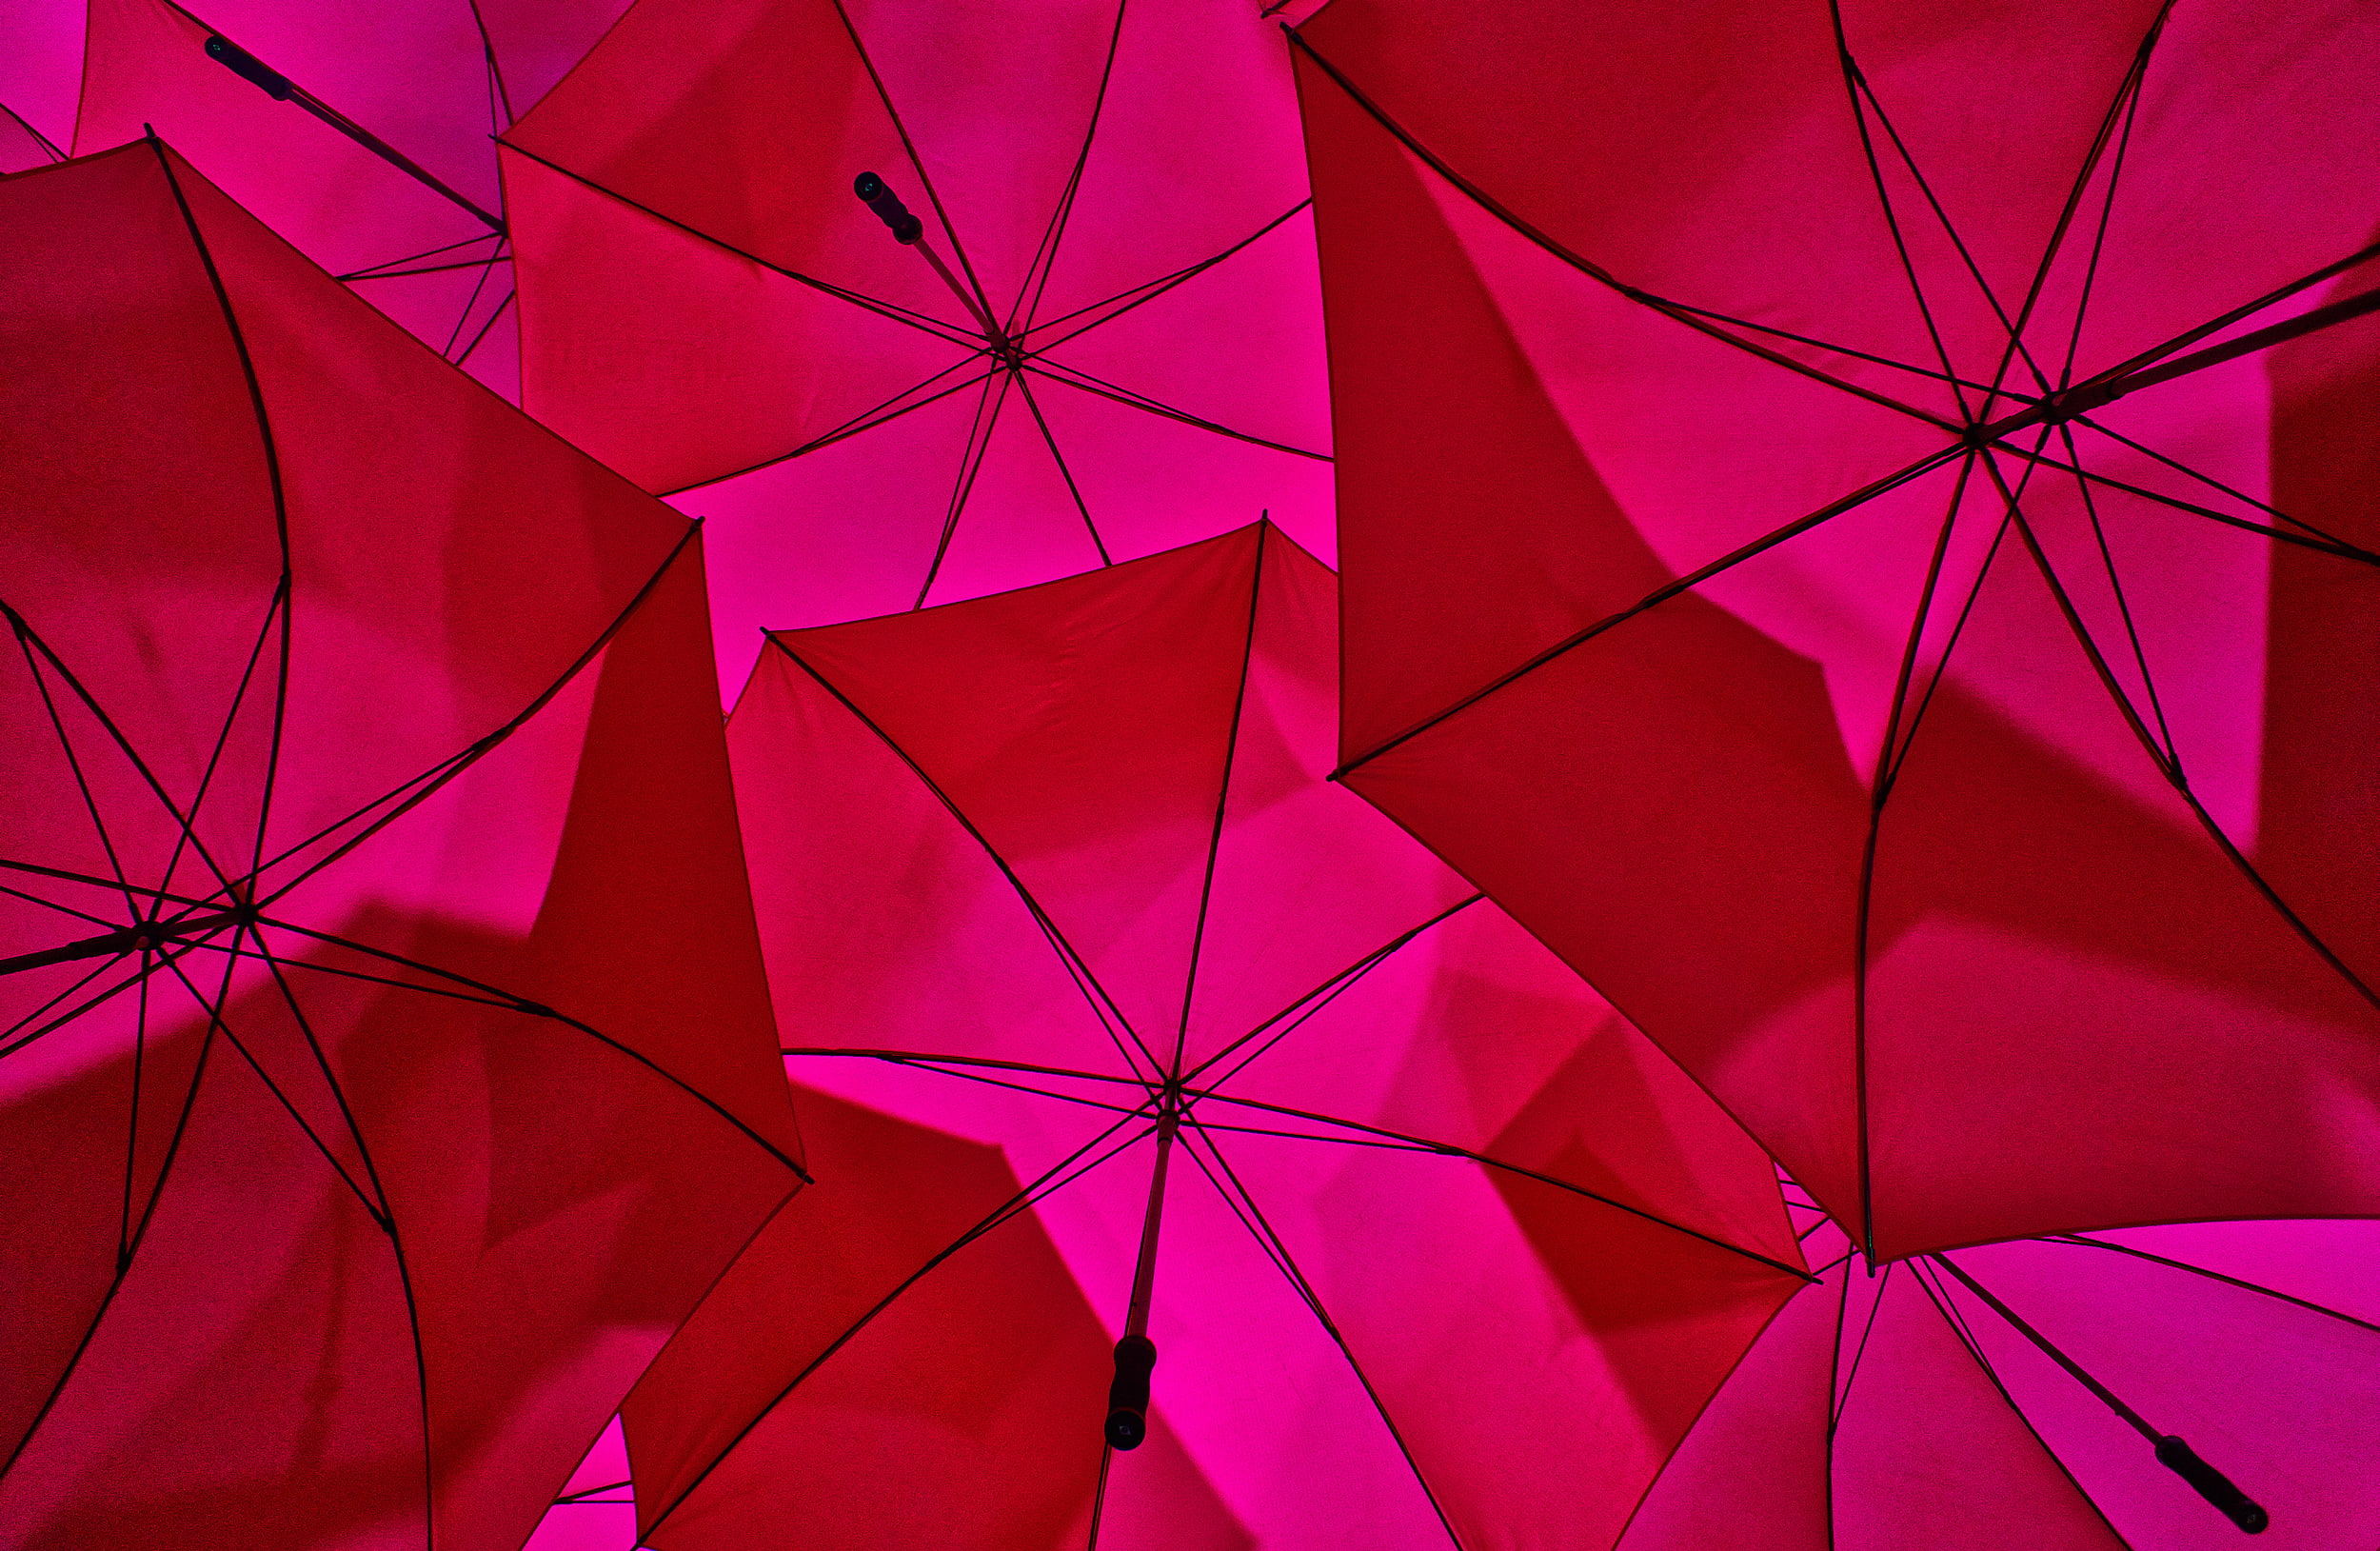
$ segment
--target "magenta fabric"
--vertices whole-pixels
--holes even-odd
[[[2358,131],[2380,42],[2363,7],[2104,7],[2051,19],[1991,4],[1825,9],[1512,6],[1484,20],[1391,0],[1340,0],[1299,34],[1330,334],[1348,626],[1343,776],[1516,914],[1684,1064],[1877,1257],[2074,1228],[2193,1219],[2360,1216],[2380,1209],[2380,1001],[2370,872],[2375,783],[2369,711],[2380,576],[2368,503],[2369,415],[2348,428],[2380,330],[2368,317],[2153,382],[2121,373],[2224,342],[2370,288],[2372,141]],[[2108,404],[2052,398],[2103,381],[2130,389]]]
[[[647,0],[506,139],[506,184],[520,247],[526,405],[566,436],[711,526],[723,682],[731,694],[748,673],[762,629],[805,626],[988,593],[1152,552],[1269,516],[1301,544],[1329,557],[1330,446],[1306,189],[1287,63],[1276,22],[1235,1],[1142,8],[1089,0],[1049,5]],[[853,196],[853,178],[877,171],[917,215],[963,298]]]
[[[1,1239],[0,1541],[27,1547],[512,1545],[524,1539],[659,1344],[798,1183],[801,1149],[780,1074],[711,687],[700,544],[682,520],[530,423],[361,304],[155,141],[0,182],[7,375],[0,383],[0,576],[11,647],[0,688],[5,735],[0,1077]]]
[[[818,1183],[777,1219],[659,1360],[625,1410],[644,1535],[657,1548],[711,1547],[782,1534],[812,1545],[1046,1546],[1137,1545],[1608,1543],[1702,1403],[1801,1275],[1768,1160],[1685,1077],[1539,946],[1362,803],[1326,782],[1334,730],[1334,578],[1266,525],[1074,579],[920,612],[774,635],[729,726],[764,944]],[[1166,1183],[1150,1331],[1160,1349],[1151,1442],[1103,1459],[1099,1426],[1151,1183],[1153,1114],[1173,1073],[1194,1097]]]

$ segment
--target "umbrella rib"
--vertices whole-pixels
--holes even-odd
[[[387,278],[394,274],[435,272],[445,268],[468,267],[485,261],[474,259],[426,269],[401,268],[455,249],[483,242],[502,242],[502,235],[491,231],[480,233],[425,250],[370,266],[359,270],[337,274],[331,277],[345,284],[368,279]]]
[[[1115,1122],[1036,1178],[921,1265],[811,1359],[776,1395],[756,1408],[739,1429],[719,1447],[668,1503],[662,1507],[643,1529],[638,1540],[648,1540],[701,1486],[754,1429],[815,1372],[921,1280],[969,1244],[1031,1209],[1033,1205],[1154,1134],[1154,1123],[1071,1173],[1064,1172],[1136,1119],[1152,1114],[1147,1104]]]
[[[128,878],[71,740],[30,643],[30,626],[12,609],[2,604],[32,680],[42,701],[86,809],[94,825],[103,851],[129,909],[137,915],[144,913]]]
[[[771,634],[768,641],[853,715],[900,759],[979,846],[1006,880],[1077,983],[1128,1066],[1138,1076],[1140,1069],[1115,1032],[1119,1025],[1147,1061],[1152,1073],[1161,1074],[1165,1067],[1134,1028],[1111,996],[1007,860],[913,756],[837,686],[792,648],[781,635]],[[1155,1091],[1155,1076],[1142,1080]]]
[[[2093,294],[2112,213],[2113,202],[2127,160],[2141,97],[2149,53],[2172,9],[2168,0],[2150,29],[2136,56],[2128,80],[2129,91],[2119,89],[2122,121],[2100,206],[2091,253],[2086,264],[2065,355],[2058,376],[2061,388],[2070,383],[2080,346],[2085,320]],[[2084,178],[2077,183],[2074,197],[2079,202],[2095,163],[2087,158]]]
[[[271,731],[258,807],[255,843],[248,874],[249,887],[260,866],[278,776],[288,704],[291,630],[294,609],[292,561],[287,494],[275,436],[254,362],[223,278],[161,141],[151,131],[148,142],[165,177],[216,299],[241,368],[261,448],[273,508],[280,561],[280,643]],[[377,149],[443,192],[451,192],[385,147]],[[311,111],[318,111],[302,91],[297,99]],[[366,134],[361,141],[373,149],[378,144]]]
[[[0,111],[28,133],[53,163],[65,162],[69,156],[26,117],[0,101]]]
[[[507,291],[459,355],[453,356],[453,364],[459,367],[466,365],[471,356],[515,302],[518,294],[517,288]]]
[[[1310,195],[1225,249],[1185,267],[1066,313],[1031,325],[1019,338],[1054,328],[1110,308],[1115,308],[1035,348],[1052,348],[1136,308],[1225,261],[1312,206]]]
[[[664,578],[700,531],[700,522],[689,522],[658,567],[599,635],[558,677],[508,721],[453,755],[257,865],[251,877],[285,861],[386,804],[395,801],[395,805],[255,903],[261,907],[270,904],[339,860],[432,795],[512,736],[556,696],[605,649]]]
[[[1050,427],[1022,371],[1011,367],[1010,373],[1016,383],[1082,520],[1103,567],[1114,563],[1096,527],[1083,497],[1054,437]]]
[[[367,281],[423,276],[512,262],[511,254],[501,254],[490,258],[477,258],[409,268],[383,268],[332,276],[343,283],[353,284]]]
[[[12,1024],[8,1032],[10,1043],[0,1046],[0,1059],[4,1059],[69,1024],[129,989],[132,989],[163,964],[150,964],[44,1024],[19,1036],[17,1031],[109,968],[122,962],[122,955],[108,961],[73,985]],[[199,945],[190,943],[169,957],[183,957],[195,950]]]
[[[976,348],[977,338],[931,316],[779,265],[640,202],[499,135],[496,144],[592,190],[710,246],[781,276],[880,316],[962,348]]]
[[[833,0],[835,10],[895,129],[910,166],[916,173],[967,280],[977,308],[985,321],[991,318],[992,310],[986,290],[979,278],[907,129],[843,0]]]
[[[1624,282],[1521,218],[1457,171],[1386,113],[1295,29],[1283,27],[1293,46],[1314,61],[1354,103],[1424,164],[1488,214],[1545,252],[1626,299],[1667,317],[1698,333],[1868,402],[1954,432],[1958,428],[1934,414],[1862,387],[1739,336],[1717,323],[1737,324],[1737,320],[1708,309],[1683,307],[1670,299]]]
[[[1118,0],[1115,21],[1082,143],[1050,221],[1033,257],[1003,331],[1016,336],[1021,318],[1029,328],[1032,312],[1037,310],[1054,269],[1057,252],[1067,226],[1096,137],[1120,47],[1128,0]]]
[[[1839,1393],[1831,1397],[1832,1408],[1828,1432],[1831,1461],[1835,1437],[1848,1409],[1857,1372],[1862,1362],[1894,1272],[1902,1268],[1898,1263],[1885,1264],[1881,1277],[1882,1284],[1876,1288],[1849,1366],[1843,1372]],[[1844,1281],[1844,1295],[1847,1304],[1850,1278],[1847,1270]],[[1870,1262],[1870,1274],[1874,1277],[1874,1264]]]
[[[805,1183],[815,1183],[800,1163],[791,1158],[723,1104],[632,1046],[582,1021],[545,1004],[513,995],[483,982],[346,937],[259,915],[255,923],[448,980],[499,998],[506,1010],[560,1023],[635,1061],[706,1107]],[[390,985],[434,995],[449,994],[435,988],[388,980]]]
[[[2084,625],[2023,514],[2013,506],[2011,517],[2081,648],[2128,726],[2167,782],[2189,807],[2208,835],[2261,897],[2317,955],[2365,1002],[2380,1011],[2380,994],[2376,994],[2280,896],[2203,806],[2177,766],[2161,755],[2154,741],[2130,703]],[[1986,457],[1995,482],[2001,482],[1995,464]]]
[[[957,533],[956,529],[988,453],[1000,412],[1015,371],[988,371],[962,452],[961,466],[932,559],[912,607],[923,608]]]
[[[483,48],[491,92],[491,119],[500,110],[504,122],[498,129],[508,127],[514,117],[508,88],[503,76],[501,64],[478,0],[468,0],[469,11]]]
[[[1024,370],[1036,371],[1052,381],[1155,415],[1235,440],[1322,463],[1334,462],[1332,454],[1319,452],[1240,431],[1170,406],[1131,389],[1108,382],[1078,368],[1036,353],[1026,361]]]
[[[1180,1081],[1204,933],[1226,819],[1238,743],[1251,674],[1259,620],[1269,524],[1259,524],[1252,561],[1243,649],[1226,737],[1214,819],[1206,850],[1199,904],[1195,918],[1172,1063],[1167,1068],[1177,1083]]]
[[[1899,261],[1922,321],[1962,417],[1972,416],[1964,391],[1957,382],[1954,367],[1916,271],[1876,153],[1862,99],[1863,93],[1873,103],[1873,95],[1851,51],[1843,24],[1840,0],[1829,0],[1829,12],[1841,73],[1866,164]]]
[[[902,390],[838,426],[789,451],[684,486],[659,492],[663,496],[671,498],[726,482],[814,453],[845,439],[871,430],[984,382],[998,371],[997,366],[895,409],[891,407],[918,393],[943,377],[966,368],[985,353],[980,350],[940,369],[922,381]]]
[[[632,1487],[632,1481],[623,1480],[583,1489],[557,1497],[550,1505],[557,1506],[587,1503],[600,1493]],[[596,1505],[616,1505],[620,1499],[609,1502]]]
[[[1347,1363],[1399,1452],[1456,1551],[1463,1551],[1463,1544],[1410,1447],[1351,1346],[1289,1250],[1234,1170],[1212,1135],[1185,1111],[1185,1121],[1200,1137],[1233,1187],[1228,1190],[1206,1165],[1194,1145],[1185,1150],[1291,1284]]]
[[[1451,1143],[1339,1117],[1247,1098],[1218,1093],[1212,1088],[1185,1087],[1186,1108],[1202,1101],[1245,1107],[1383,1138],[1441,1156],[1460,1159],[1548,1184],[1786,1273],[1805,1283],[1815,1280],[1807,1270],[1562,1179]]]
[[[143,949],[135,1013],[135,1041],[127,1123],[124,1185],[121,1203],[117,1252],[119,1262],[129,1253],[131,1237],[131,1209],[135,1189],[143,1082],[145,1073],[149,995],[149,950]]]
[[[2120,1546],[2132,1543],[2116,1531],[2099,1505],[2018,1404],[1953,1301],[1914,1264],[1911,1275],[1987,1381],[2039,1447]],[[2145,1430],[2149,1425],[2060,1354],[2034,1336],[2035,1342],[2107,1402],[2129,1423]],[[1940,1256],[1934,1259],[1949,1269],[2026,1336],[2034,1334],[1977,1283]],[[2147,1433],[2153,1444],[2158,1435]]]
[[[2336,1309],[2260,1284],[2197,1265],[2079,1233],[2046,1238],[2039,1242],[2095,1248],[2132,1257],[2283,1302],[2374,1334],[2380,1334],[2380,1325]]]
[[[2345,542],[2332,534],[2150,447],[2086,415],[2076,415],[2073,422],[2185,475],[2305,532],[2343,556],[2380,565],[2380,558]],[[2101,476],[2094,476],[2077,469],[2097,482],[2155,499],[2170,500]],[[2251,530],[2290,542],[2304,543],[2300,535],[2276,532],[2257,525],[2245,525]],[[2208,515],[2215,515],[2202,508],[2174,502],[2185,509]]]
[[[2003,443],[1993,443],[1995,450],[2061,471],[2075,473],[2092,484],[2142,498],[2152,503],[2292,546],[2371,566],[2380,566],[2380,555],[2345,542],[2332,542],[2275,528],[2061,461],[2037,447],[2032,451]],[[2106,434],[2105,428],[2089,422],[2091,428]],[[2294,518],[2283,519],[2297,524]]]
[[[1437,925],[1486,898],[1484,893],[1476,892],[1360,957],[1187,1072],[1184,1080],[1195,1080],[1234,1053],[1285,1020],[1291,1020],[1256,1051],[1207,1084],[1210,1089],[1220,1088],[1278,1043],[1404,946]]]
[[[378,1205],[331,1151],[327,1143],[227,1022],[219,1017],[216,1026],[229,1044],[355,1198],[375,1225],[387,1232],[388,1223],[384,1203]],[[204,1006],[206,999],[176,964],[168,965],[187,991]],[[236,948],[232,951],[234,962],[239,957]]]
[[[959,1067],[942,1064],[933,1059],[894,1052],[830,1051],[789,1047],[781,1049],[781,1056],[863,1056],[895,1064],[1062,1102],[1124,1114],[1140,1113],[1140,1107],[1122,1105],[984,1075]]]
[[[276,988],[306,1041],[317,1067],[329,1089],[355,1147],[378,1205],[382,1226],[393,1235],[393,1208],[356,1116],[320,1042],[287,978],[279,959],[267,945],[262,931],[250,926],[248,935],[255,945],[255,955],[263,960]]]
[[[201,1004],[209,1013],[209,1023],[195,1062],[192,1076],[155,1182],[129,1244],[120,1249],[111,1280],[83,1334],[44,1400],[0,1466],[0,1481],[6,1480],[72,1379],[126,1280],[154,1215],[174,1164],[206,1074],[216,1033],[221,1029],[220,1001],[211,1004],[201,998]],[[228,992],[231,969],[227,964],[224,986]]]
[[[286,570],[277,583],[256,640],[233,694],[213,747],[191,800],[188,821],[160,875],[159,889],[170,886],[185,848],[195,835],[199,817],[246,698],[267,642],[272,637],[275,622],[289,601],[289,578]]]
[[[508,238],[499,239],[496,250],[478,263],[481,272],[457,317],[446,343],[440,350],[442,357],[452,360],[455,347],[496,266],[505,256],[501,249]],[[504,304],[500,304],[498,309],[500,314]]]
[[[1929,453],[1647,594],[1644,598],[1577,631],[1499,676],[1341,765],[1328,779],[1341,780],[1390,751],[1456,716],[1599,635],[1654,607],[1686,592],[1773,547],[1966,455],[1969,448],[1960,442]]]
[[[2077,492],[2089,521],[2118,612],[2170,764],[2177,773],[2184,767],[2178,746],[2165,713],[2134,619],[2123,587],[2089,481],[2082,474],[2079,451],[2069,423],[2057,426],[2074,477]]]
[[[1868,985],[1874,866],[1884,811],[1890,793],[1899,727],[1938,583],[1975,459],[1972,453],[1963,460],[1951,493],[1915,608],[1897,672],[1875,766],[1858,879],[1855,910],[1853,1030],[1862,1249],[1873,1259],[1874,1239],[1868,1059]]]

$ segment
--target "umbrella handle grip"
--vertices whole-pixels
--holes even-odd
[[[2158,1461],[2175,1473],[2246,1534],[2263,1533],[2271,1521],[2267,1510],[2251,1499],[2216,1468],[2203,1460],[2181,1437],[2167,1434],[2156,1441],[2153,1450]]]
[[[274,70],[256,56],[220,34],[208,37],[204,47],[207,54],[262,89],[275,101],[288,101],[297,89],[289,78]]]
[[[877,173],[870,171],[860,174],[854,181],[854,193],[883,221],[898,242],[908,245],[917,243],[924,231],[922,220],[910,211]]]
[[[1138,1447],[1147,1433],[1145,1416],[1150,1401],[1150,1380],[1157,1356],[1155,1345],[1145,1336],[1126,1335],[1115,1347],[1115,1375],[1109,1390],[1109,1409],[1103,1431],[1110,1445],[1126,1452]]]

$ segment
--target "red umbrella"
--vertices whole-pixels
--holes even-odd
[[[982,594],[1152,552],[1270,515],[1301,542],[1327,552],[1327,427],[1302,154],[1279,31],[1246,4],[1128,8],[1106,0],[935,7],[806,0],[647,0],[506,139],[506,180],[520,249],[526,404],[578,445],[711,522],[723,674],[740,685],[764,626],[818,623]],[[881,210],[854,196],[863,174]]]
[[[769,1227],[659,1360],[624,1409],[645,1541],[671,1550],[783,1539],[805,1545],[1303,1544],[1605,1543],[1702,1403],[1801,1273],[1770,1163],[1707,1099],[1547,953],[1363,805],[1322,780],[1333,751],[1334,578],[1274,528],[1262,526],[1088,575],[942,608],[775,635],[729,726],[765,949],[820,1183]]]
[[[0,885],[0,1135],[6,1139],[0,1538],[22,1546],[517,1545],[658,1345],[797,1182],[799,1147],[778,1073],[711,688],[699,541],[685,524],[435,360],[152,141],[0,183],[9,372],[0,385],[0,613],[10,627]]]
[[[1348,0],[1299,34],[1332,338],[1348,604],[1344,777],[1513,911],[1708,1085],[1874,1258],[2095,1225],[2380,1212],[2380,1014],[2371,683],[2380,591],[2370,501],[2370,259],[2380,146],[2364,129],[2380,35],[2367,7],[2122,6],[2052,17],[1999,9],[1503,7],[1482,30],[1424,7]]]
[[[622,0],[463,0],[309,8],[235,0],[187,7],[162,0],[23,0],[0,78],[0,170],[16,170],[118,145],[152,126],[241,204],[413,332],[510,397],[519,395],[516,320],[493,139],[552,85],[624,9]]]

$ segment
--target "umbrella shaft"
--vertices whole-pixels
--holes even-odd
[[[1153,1295],[1153,1284],[1166,1179],[1170,1154],[1178,1127],[1178,1116],[1170,1106],[1160,1113],[1157,1133],[1157,1150],[1124,1333],[1127,1338],[1144,1337]]]

